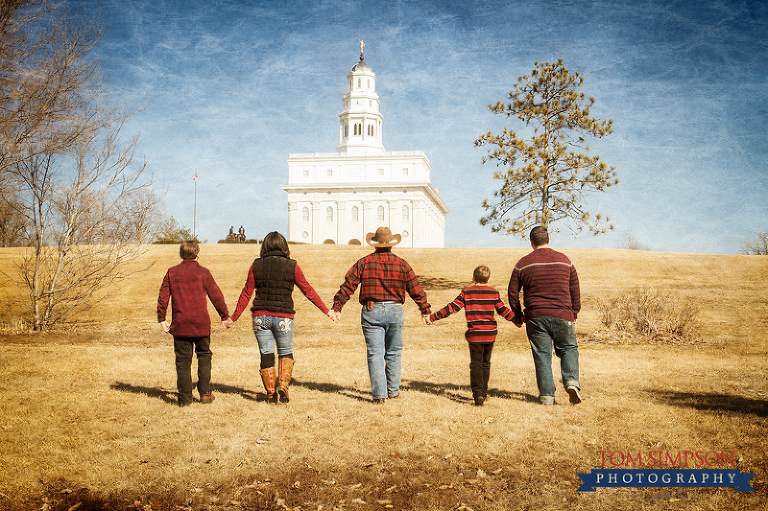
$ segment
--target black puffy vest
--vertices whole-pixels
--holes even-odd
[[[293,314],[295,313],[292,292],[294,288],[296,261],[286,257],[279,252],[269,252],[264,257],[254,260],[253,269],[255,288],[252,312],[257,310]]]

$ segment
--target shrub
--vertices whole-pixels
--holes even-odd
[[[699,324],[698,316],[699,308],[691,299],[687,299],[647,287],[626,290],[618,296],[607,300],[598,300],[598,313],[601,323],[608,329],[642,335],[650,339],[669,338],[690,342],[698,340]]]
[[[171,217],[166,220],[160,228],[157,234],[156,239],[152,244],[179,244],[187,240],[194,240],[199,241],[189,228],[183,226],[178,223],[172,215]]]
[[[216,242],[219,244],[259,244],[262,242],[257,239],[247,239],[244,241],[232,238],[224,238],[226,239],[221,239]]]
[[[748,255],[768,255],[768,233],[764,232],[759,232],[756,237],[745,242],[745,243],[741,250],[742,253]]]

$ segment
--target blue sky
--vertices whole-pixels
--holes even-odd
[[[609,216],[616,229],[607,236],[571,235],[566,227],[552,237],[553,247],[615,248],[627,231],[654,250],[736,254],[746,240],[768,229],[768,6],[762,1],[539,0],[501,1],[367,0],[260,1],[84,0],[72,2],[88,15],[99,14],[105,37],[97,51],[114,99],[139,112],[129,121],[127,134],[141,130],[140,152],[166,192],[167,213],[192,229],[195,167],[198,173],[196,229],[199,237],[212,243],[226,235],[230,225],[244,225],[249,237],[261,237],[271,230],[287,231],[287,195],[279,186],[287,181],[289,153],[335,151],[346,74],[359,58],[358,38],[365,40],[365,59],[376,74],[387,151],[423,150],[432,163],[432,181],[451,210],[446,222],[446,246],[527,246],[523,240],[494,234],[477,222],[484,213],[481,204],[500,184],[492,178],[495,165],[480,163],[486,149],[472,146],[480,133],[508,128],[522,132],[519,122],[491,114],[488,104],[505,100],[518,77],[533,70],[534,63],[562,59],[567,68],[584,76],[583,91],[596,98],[593,115],[614,120],[614,134],[591,143],[592,151],[616,169],[621,183],[606,193],[587,196],[587,210]]]

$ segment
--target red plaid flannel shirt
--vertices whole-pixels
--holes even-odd
[[[404,304],[406,291],[419,307],[422,314],[430,314],[430,305],[427,301],[427,297],[410,265],[404,260],[388,251],[381,251],[372,253],[358,260],[347,273],[344,282],[334,297],[333,309],[339,313],[359,285],[359,303],[364,304],[369,301],[381,302],[386,300]]]

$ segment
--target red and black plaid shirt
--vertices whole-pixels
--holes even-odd
[[[366,256],[357,261],[347,273],[344,282],[334,297],[333,310],[340,311],[359,285],[359,302],[364,305],[369,301],[381,302],[390,301],[404,304],[406,291],[419,307],[422,314],[430,314],[430,305],[427,301],[427,297],[410,265],[404,260],[388,251],[377,251]]]

